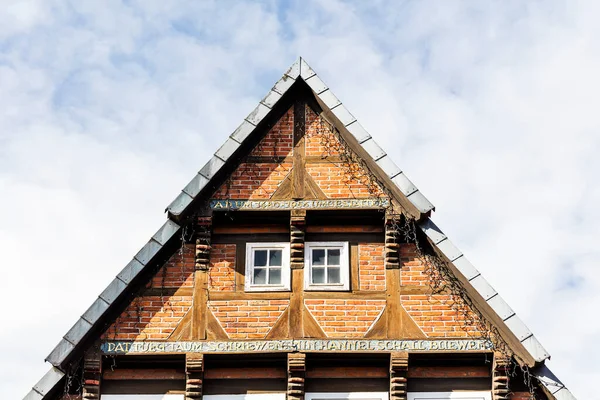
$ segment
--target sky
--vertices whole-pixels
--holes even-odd
[[[600,209],[600,157],[600,74],[600,3],[591,0],[501,1],[368,1],[308,0],[296,1],[0,0],[0,208],[4,210],[0,231],[2,321],[0,325],[0,399],[21,399],[50,366],[42,361],[97,296],[165,220],[164,209],[298,56],[302,56],[437,208],[432,217],[527,324],[553,357],[547,364],[579,399],[600,399],[595,387],[600,378],[600,320],[597,316],[600,303]]]

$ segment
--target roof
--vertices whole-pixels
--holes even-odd
[[[307,84],[327,115],[333,120],[337,128],[354,138],[364,154],[372,159],[385,175],[386,180],[403,198],[417,215],[413,215],[419,222],[419,226],[436,250],[446,258],[455,273],[463,282],[478,306],[482,306],[484,315],[505,328],[503,332],[513,336],[513,343],[519,343],[527,358],[538,364],[551,357],[534,335],[482,275],[429,217],[434,206],[418,189],[377,143],[301,56],[292,65],[255,108],[176,197],[167,208],[168,219],[107,287],[61,340],[45,360],[53,366],[24,399],[43,399],[62,380],[67,363],[77,355],[81,357],[84,340],[103,326],[117,300],[123,298],[134,283],[156,260],[165,247],[179,238],[181,228],[177,221],[189,211],[194,200],[202,196],[203,189],[210,188],[215,177],[239,148],[243,145],[296,81],[302,80]],[[548,369],[540,369],[539,380],[557,400],[576,399]]]

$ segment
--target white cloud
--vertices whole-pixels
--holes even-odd
[[[586,1],[518,3],[312,1],[285,4],[274,2],[235,4],[223,9],[218,2],[168,3],[158,1],[66,2],[9,1],[0,17],[0,146],[0,203],[5,213],[0,230],[0,251],[3,255],[2,303],[6,322],[0,332],[0,386],[4,399],[21,397],[48,367],[40,361],[96,296],[165,219],[161,212],[297,55],[303,55],[438,208],[433,217],[516,310],[554,356],[550,366],[581,399],[594,397],[593,381],[600,377],[593,363],[600,323],[592,317],[600,304],[600,278],[597,272],[600,188],[595,184],[600,165],[596,154],[600,148],[599,100],[600,34],[595,18],[599,6]]]

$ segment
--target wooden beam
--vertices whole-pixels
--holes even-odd
[[[288,317],[289,325],[289,334],[291,338],[304,338],[303,315],[305,306],[304,305],[304,293],[303,289],[304,281],[304,269],[291,269],[292,275],[291,277],[292,281],[292,291],[290,295],[290,300]]]
[[[387,299],[385,312],[387,312],[387,338],[392,339],[398,339],[403,338],[401,313],[406,312],[401,305],[400,292],[400,269],[386,269],[386,285]]]
[[[350,249],[350,263],[351,291],[355,292],[360,290],[360,284],[359,261],[359,244],[354,242],[349,244]]]
[[[488,366],[438,366],[426,367],[411,367],[408,373],[408,378],[489,378],[491,374]]]
[[[408,353],[404,352],[395,352],[390,354],[390,400],[407,400],[407,386],[408,364]]]
[[[82,400],[99,400],[100,398],[101,383],[102,377],[102,356],[98,345],[94,345],[85,353],[83,363],[83,383]]]
[[[210,260],[211,239],[212,221],[212,217],[199,217],[196,236],[196,251],[194,277],[194,288],[192,306],[192,319],[191,323],[192,329],[192,340],[202,340],[206,339],[206,324],[207,320],[206,316],[207,306],[208,284],[208,272]]]
[[[103,377],[104,380],[182,380],[186,379],[186,375],[184,371],[172,369],[151,369],[145,368],[141,369],[124,369],[109,370],[105,371]]]
[[[305,103],[301,101],[297,101],[294,105],[294,118],[293,141],[294,148],[293,151],[292,187],[292,198],[297,199],[303,199],[305,195],[305,127],[306,107]]]
[[[229,300],[289,300],[291,296],[291,292],[243,292],[243,285],[239,290],[235,292],[219,291],[210,291],[209,296],[211,300],[216,300],[220,301]]]
[[[246,367],[242,367],[238,368],[210,368],[205,371],[204,375],[204,379],[286,379],[286,372],[284,368],[270,367],[262,367],[258,368]]]
[[[289,230],[287,226],[275,224],[266,224],[261,226],[253,225],[224,226],[219,227],[215,227],[213,231],[214,234],[253,234],[276,233],[288,233]]]
[[[385,366],[381,367],[373,366],[368,366],[360,367],[353,366],[349,367],[315,367],[306,370],[306,378],[332,379],[341,378],[379,378],[388,379],[388,370]]]
[[[304,293],[304,299],[347,299],[358,300],[362,299],[369,300],[382,300],[386,299],[386,291],[367,291],[345,292],[341,292],[333,291],[329,292],[321,291],[308,291]]]
[[[194,353],[196,354],[186,354],[186,388],[185,392],[186,400],[202,399],[202,394],[204,374],[204,358],[203,354]]]
[[[320,226],[310,225],[312,226],[307,226],[306,231],[308,233],[370,233],[375,232],[379,233],[384,231],[384,227],[377,225],[324,225]]]
[[[289,400],[304,400],[305,389],[306,357],[305,353],[288,353],[288,375],[287,398]]]
[[[290,297],[290,301],[288,317],[289,325],[289,335],[293,338],[299,338],[304,337],[303,317],[304,309],[304,262],[306,214],[306,210],[292,210],[290,214],[290,251],[291,283],[292,291]]]

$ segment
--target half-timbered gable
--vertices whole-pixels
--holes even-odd
[[[31,400],[76,398],[114,400],[143,399],[195,399],[218,400],[243,399],[364,399],[574,399],[544,365],[550,355],[481,274],[430,219],[434,208],[308,65],[300,58],[167,208],[167,221],[119,274],[47,357],[53,368],[25,398]]]

